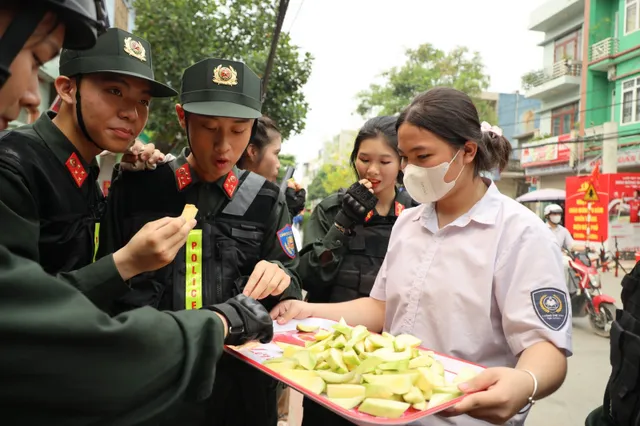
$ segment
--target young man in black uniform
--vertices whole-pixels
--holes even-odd
[[[104,306],[129,290],[124,281],[144,271],[154,270],[173,260],[174,250],[166,251],[169,244],[179,243],[170,239],[175,231],[162,225],[166,222],[151,223],[123,249],[94,263],[100,219],[105,207],[104,196],[97,182],[99,170],[95,157],[104,150],[125,153],[145,126],[151,97],[169,97],[177,94],[174,90],[154,80],[150,47],[146,41],[119,29],[111,28],[99,37],[94,47],[84,51],[64,50],[60,60],[60,75],[55,84],[62,101],[59,113],[46,112],[35,123],[5,134],[0,140],[0,189],[0,199],[8,209],[0,213],[0,242],[16,253],[40,263],[49,274],[56,274],[81,290],[98,306]],[[154,163],[160,156],[150,143],[142,152],[142,159]]]
[[[112,252],[123,246],[145,222],[167,215],[179,214],[186,204],[195,204],[199,210],[197,228],[190,233],[186,246],[176,257],[174,262],[156,273],[143,274],[131,281],[132,291],[114,305],[115,313],[144,305],[169,310],[197,309],[205,305],[222,302],[240,293],[261,301],[269,309],[282,300],[301,297],[300,285],[294,270],[297,264],[297,254],[286,203],[277,185],[256,174],[237,169],[235,165],[248,145],[257,118],[261,116],[261,79],[242,62],[206,58],[184,71],[180,104],[176,106],[178,117],[186,132],[189,143],[180,156],[149,173],[122,172],[112,183],[102,233],[99,254]],[[178,414],[175,419],[167,419],[167,425],[180,420],[185,425],[192,425],[275,426],[277,421],[276,381],[234,358],[223,356],[210,405],[190,408],[184,412],[201,414],[199,419]]]
[[[252,299],[240,296],[224,304],[190,312],[164,313],[148,308],[137,310],[112,318],[99,310],[80,292],[68,284],[45,273],[37,263],[12,253],[0,242],[0,340],[3,344],[0,354],[0,410],[4,424],[46,425],[55,426],[109,424],[140,424],[161,414],[176,401],[200,400],[210,393],[225,338],[230,345],[252,340],[268,341],[273,333],[272,322],[264,308]],[[37,87],[38,75],[34,55],[46,62],[57,55],[63,42],[67,47],[88,48],[95,43],[97,33],[109,25],[99,17],[104,17],[104,6],[100,0],[21,0],[0,3],[0,113],[5,114],[25,96],[37,97],[37,90],[26,95],[30,87]],[[180,218],[166,218],[166,226],[186,235],[195,224]],[[229,338],[228,327],[242,331]],[[0,199],[0,214],[8,209]]]

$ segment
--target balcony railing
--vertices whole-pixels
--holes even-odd
[[[526,85],[530,87],[536,87],[555,79],[564,76],[570,76],[579,77],[581,74],[582,62],[577,60],[570,59],[566,59],[557,62],[550,68],[532,72],[526,76]]]
[[[618,39],[613,37],[609,37],[596,43],[591,46],[590,51],[590,61],[595,61],[603,59],[608,58],[618,53]]]

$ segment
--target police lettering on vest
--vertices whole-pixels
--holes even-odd
[[[196,228],[189,233],[187,244],[178,253],[174,262],[158,271],[142,274],[131,281],[131,292],[116,303],[116,312],[148,305],[167,310],[196,309],[224,301],[242,292],[241,278],[250,276],[255,266],[261,259],[261,248],[266,238],[265,234],[275,216],[268,213],[276,211],[281,195],[277,186],[256,174],[236,169],[229,174],[222,185],[227,198],[221,205],[212,207],[213,211],[208,211],[205,201],[199,201]],[[213,188],[216,183],[199,182],[186,161],[187,148],[184,153],[174,160],[160,166],[152,173],[121,172],[112,185],[110,207],[117,209],[118,213],[109,215],[112,219],[117,217],[121,223],[123,240],[130,237],[147,222],[166,216],[178,216],[186,204],[197,204],[193,197],[221,189]],[[281,243],[283,260],[296,258],[297,254],[295,246],[290,247],[287,232],[280,232],[277,237]]]

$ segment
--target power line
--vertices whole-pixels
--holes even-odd
[[[578,99],[584,94],[588,95],[591,94],[606,92],[611,92],[612,90],[608,88],[603,89],[598,89],[582,91],[578,92]],[[521,101],[513,101],[508,103],[508,108],[515,105]],[[510,95],[516,95],[516,93],[491,92],[490,92],[488,93],[494,93]],[[523,96],[525,100],[536,99],[527,97],[522,93],[518,93],[517,95]],[[481,100],[488,101],[487,99],[483,99],[479,97],[475,96],[473,97]],[[629,79],[633,79],[636,77],[632,77]],[[569,102],[568,104],[574,103],[573,102]],[[557,108],[561,108],[561,106]]]
[[[301,1],[295,14],[291,24],[288,31],[286,32],[290,33],[296,21],[301,9],[303,5],[305,0],[301,0]]]
[[[527,149],[533,149],[546,146],[556,145],[573,144],[580,143],[597,142],[601,142],[606,140],[617,139],[621,137],[625,137],[640,136],[640,131],[636,130],[626,132],[618,132],[606,134],[600,134],[593,137],[579,137],[572,139],[543,143],[530,146],[520,146],[512,148],[512,151],[515,151]]]
[[[582,109],[578,109],[578,110],[574,112],[579,114],[583,112],[595,111],[599,110],[606,109],[613,107],[618,106],[625,104],[625,102],[616,102],[618,103],[613,103],[596,107]],[[508,126],[520,124],[525,124],[531,122],[529,121],[519,121],[521,122],[503,123],[502,126]],[[634,124],[632,123],[627,123],[630,124]]]

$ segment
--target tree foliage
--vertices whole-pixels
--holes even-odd
[[[214,57],[245,61],[260,77],[265,68],[276,18],[275,2],[268,0],[135,0],[136,18],[136,34],[148,40],[152,46],[155,77],[179,91],[182,74],[185,68],[207,57]],[[284,140],[304,129],[308,106],[302,91],[310,75],[313,58],[309,53],[302,53],[298,47],[292,44],[288,33],[282,33],[279,40],[275,61],[267,90],[267,97],[262,112],[277,121]],[[152,102],[147,132],[151,133],[155,144],[166,151],[184,146],[186,138],[180,128],[175,113],[176,99],[165,100],[157,99]]]
[[[279,170],[278,177],[278,182],[279,182],[284,178],[287,168],[291,166],[296,166],[296,159],[294,155],[290,154],[281,154],[280,156],[279,154],[279,159],[281,166]]]
[[[359,103],[356,111],[365,118],[377,115],[393,115],[398,113],[409,104],[416,95],[431,88],[441,86],[454,88],[464,92],[473,98],[479,111],[481,120],[495,122],[496,116],[495,110],[490,103],[479,98],[480,94],[488,89],[489,83],[489,77],[485,74],[483,62],[478,52],[471,52],[465,47],[456,47],[448,53],[436,48],[430,43],[420,45],[417,49],[406,49],[407,62],[399,67],[394,67],[382,73],[383,83],[370,85],[370,89],[360,92],[357,96]]]
[[[307,201],[309,202],[317,200],[322,200],[327,197],[331,193],[328,193],[324,187],[323,182],[327,177],[327,167],[325,164],[318,172],[315,176],[312,181],[309,185],[307,189]]]

